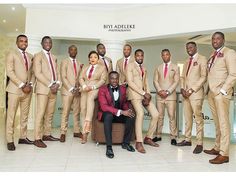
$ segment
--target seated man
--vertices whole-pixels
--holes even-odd
[[[113,122],[120,123],[125,123],[125,129],[122,146],[123,149],[127,149],[129,151],[134,152],[135,150],[130,144],[131,137],[134,129],[135,117],[134,119],[135,115],[131,108],[130,110],[129,107],[128,102],[126,98],[126,88],[123,86],[119,86],[119,74],[115,71],[113,71],[109,73],[109,84],[103,86],[99,88],[98,97],[99,106],[98,119],[99,120],[104,122],[104,129],[107,148],[106,151],[106,156],[109,158],[113,158],[114,154],[112,148],[112,124]]]

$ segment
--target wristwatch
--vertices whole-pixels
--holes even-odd
[[[166,94],[169,95],[171,93],[167,90],[166,89]]]

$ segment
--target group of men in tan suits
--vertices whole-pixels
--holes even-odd
[[[212,45],[215,51],[208,60],[197,52],[197,46],[195,42],[188,42],[186,45],[186,50],[189,56],[184,65],[182,74],[180,75],[178,66],[171,61],[171,52],[167,49],[163,49],[161,53],[163,64],[157,66],[154,72],[153,82],[157,93],[156,102],[156,106],[153,104],[148,83],[147,71],[143,64],[144,58],[144,51],[140,49],[135,50],[134,56],[131,55],[132,47],[128,44],[124,45],[123,51],[124,57],[118,60],[116,65],[116,69],[119,74],[120,84],[125,84],[127,88],[127,94],[135,112],[136,116],[135,126],[136,142],[135,146],[138,152],[145,153],[143,143],[156,147],[160,146],[155,141],[161,141],[165,108],[166,106],[170,124],[170,136],[172,145],[183,146],[192,146],[191,138],[193,119],[195,119],[197,132],[197,144],[193,152],[197,154],[203,151],[204,124],[202,116],[202,106],[204,98],[204,83],[209,87],[208,99],[216,127],[216,138],[215,147],[210,150],[204,150],[206,154],[218,155],[209,162],[214,163],[221,164],[229,161],[230,128],[229,117],[229,100],[232,94],[234,85],[236,81],[236,73],[234,69],[236,65],[236,52],[224,46],[224,34],[218,31],[212,35]],[[16,41],[17,49],[9,53],[6,58],[6,67],[7,75],[10,79],[6,90],[8,93],[8,103],[6,137],[8,150],[15,150],[14,139],[14,121],[17,108],[19,104],[21,113],[20,118],[20,135],[19,144],[33,144],[38,147],[44,148],[48,146],[42,141],[58,141],[65,142],[68,123],[69,111],[73,109],[74,131],[74,137],[82,138],[82,143],[86,143],[87,139],[87,135],[90,131],[92,118],[94,110],[94,101],[97,96],[97,89],[108,81],[108,73],[113,70],[111,59],[105,56],[106,52],[105,46],[101,43],[97,45],[97,52],[93,51],[89,54],[90,65],[86,67],[81,64],[77,58],[77,47],[73,45],[68,48],[69,57],[63,60],[59,71],[56,57],[51,53],[52,43],[52,39],[48,36],[43,37],[41,44],[43,48],[41,52],[37,53],[34,57],[26,51],[28,44],[27,36],[23,35],[19,35]],[[183,98],[185,125],[185,139],[179,143],[176,142],[177,135],[176,118],[176,91],[179,81]],[[61,119],[61,135],[60,139],[52,136],[52,121],[55,108],[57,91],[61,88],[63,111]],[[36,101],[35,136],[35,141],[32,141],[27,138],[27,126],[29,110],[32,95],[33,85],[35,85]],[[142,130],[144,115],[143,107],[151,114],[151,120],[147,134],[143,140]],[[82,118],[83,130],[80,129],[79,113]],[[157,137],[153,138],[154,131],[157,131]]]

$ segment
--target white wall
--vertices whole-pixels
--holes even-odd
[[[154,5],[134,6],[129,9],[125,8],[112,11],[108,9],[91,8],[90,6],[81,8],[77,5],[73,8],[61,8],[60,6],[48,5],[26,5],[27,9],[26,14],[26,33],[37,35],[44,35],[93,39],[117,39],[121,40],[169,36],[179,34],[220,29],[225,28],[232,28],[236,27],[236,12],[235,14],[236,4],[160,4],[156,4]],[[135,24],[136,28],[130,32],[109,32],[103,28],[103,24]]]

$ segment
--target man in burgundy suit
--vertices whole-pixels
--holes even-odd
[[[106,156],[109,158],[113,158],[114,154],[112,148],[112,123],[114,122],[121,123],[125,123],[125,131],[123,139],[122,148],[127,150],[131,152],[134,152],[135,150],[130,144],[132,133],[134,129],[135,118],[134,117],[135,115],[132,109],[129,109],[129,105],[127,100],[126,97],[126,88],[123,86],[119,85],[119,76],[118,72],[114,71],[113,71],[109,73],[109,84],[103,86],[99,88],[98,96],[99,106],[98,118],[99,120],[104,122],[104,129],[106,141],[107,148],[106,151]]]

